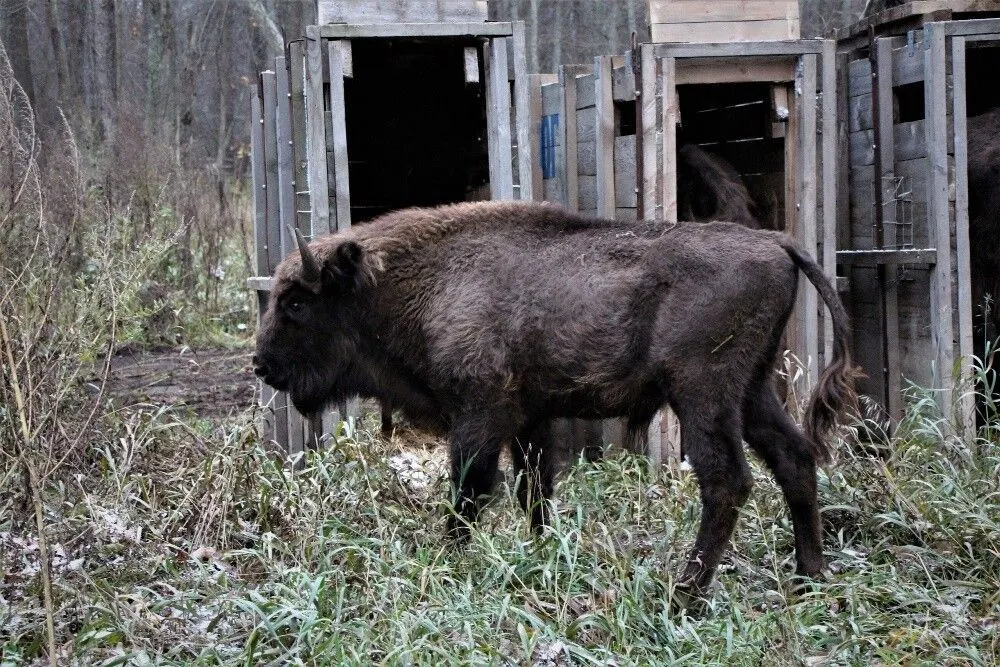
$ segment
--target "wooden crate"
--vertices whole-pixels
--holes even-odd
[[[1000,17],[1000,0],[917,0],[888,8],[865,17],[853,24],[836,30],[835,34],[840,50],[865,46],[869,39],[869,33],[873,32],[877,36],[901,36],[912,30],[918,29],[929,22],[964,20],[972,18],[987,18],[995,15]]]
[[[707,2],[700,0],[649,0],[649,17],[653,43],[671,42],[700,43],[785,40],[798,39],[800,35],[799,5],[797,0],[714,0]]]
[[[860,389],[882,403],[897,421],[905,410],[902,392],[909,382],[934,390],[943,413],[950,416],[954,407],[958,431],[971,435],[973,396],[962,388],[970,379],[973,347],[968,204],[966,120],[967,100],[995,89],[992,71],[978,74],[983,80],[967,80],[967,48],[986,45],[1000,50],[1000,18],[927,22],[928,13],[944,3],[916,2],[884,12],[847,31],[838,45],[840,152],[846,165],[839,183],[838,262],[849,286],[847,305],[854,323],[854,357],[868,375]],[[955,12],[998,3],[956,3],[939,11]],[[870,30],[866,39],[858,39],[865,28]]]
[[[318,25],[334,23],[368,24],[383,23],[483,22],[487,20],[487,0],[317,0]]]

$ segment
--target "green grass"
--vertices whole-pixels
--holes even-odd
[[[105,438],[86,452],[89,466],[50,482],[44,493],[61,661],[85,664],[628,664],[995,664],[1000,648],[1000,453],[990,442],[967,447],[952,438],[933,438],[933,418],[914,412],[886,460],[858,456],[842,444],[840,462],[820,475],[831,574],[805,591],[793,592],[792,530],[780,494],[768,475],[755,466],[756,487],[743,513],[732,548],[700,613],[690,616],[670,611],[669,595],[700,515],[696,483],[689,471],[651,470],[644,459],[624,454],[572,468],[559,485],[555,526],[546,540],[533,540],[505,482],[467,547],[457,548],[442,537],[448,482],[439,478],[427,487],[411,484],[389,465],[400,445],[378,440],[363,429],[306,458],[302,469],[293,473],[260,447],[248,416],[224,425],[191,427],[167,411],[120,414],[104,424]],[[0,665],[29,664],[45,652],[44,619],[32,525],[10,502],[13,518],[0,519]],[[8,493],[18,480],[6,478],[0,485]]]

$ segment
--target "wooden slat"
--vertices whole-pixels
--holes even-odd
[[[865,35],[871,27],[880,27],[912,18],[918,18],[925,15],[933,15],[938,12],[949,13],[964,13],[984,11],[1000,12],[1000,3],[995,0],[926,0],[906,3],[862,19],[856,23],[836,31],[836,38],[840,40]],[[952,29],[962,29],[954,22],[948,27]],[[960,23],[973,23],[977,21],[963,21]]]
[[[676,223],[678,214],[677,206],[676,137],[676,128],[679,112],[676,88],[676,60],[670,56],[661,59],[661,75],[662,137],[662,169],[661,182],[662,220],[668,223]]]
[[[887,38],[877,38],[875,45],[872,83],[875,87],[873,101],[873,118],[875,129],[874,161],[876,182],[872,187],[879,193],[875,200],[877,234],[881,234],[883,247],[893,249],[897,246],[897,231],[895,225],[884,225],[884,218],[887,202],[894,200],[895,157],[897,153],[895,142],[896,129],[893,125],[893,73],[892,40]],[[902,417],[902,384],[899,342],[899,311],[897,267],[891,263],[878,267],[878,275],[882,312],[882,343],[886,404],[891,419],[894,424]]]
[[[800,194],[801,214],[800,239],[809,252],[815,254],[817,250],[817,112],[816,99],[818,68],[817,55],[803,55],[803,73],[801,83],[801,103],[800,108],[802,116],[801,133],[801,190]],[[803,310],[802,328],[810,376],[814,383],[818,377],[819,347],[819,332],[817,292],[811,287],[800,291]]]
[[[562,86],[558,79],[558,75],[543,74],[537,75],[539,79],[541,95],[541,112],[542,116],[546,116],[556,114],[560,115],[560,126],[562,123]]]
[[[525,22],[519,21],[513,24],[514,30],[512,39],[514,82],[514,103],[516,122],[518,180],[520,186],[518,199],[531,200],[540,198],[541,180],[540,168],[538,164],[539,146],[540,100],[528,74]]]
[[[614,159],[613,163],[614,195],[616,209],[629,208],[633,209],[637,207],[636,178],[636,135],[614,136]]]
[[[716,41],[699,43],[663,43],[654,45],[654,54],[659,57],[689,58],[763,56],[798,56],[810,53],[821,53],[823,40],[803,39],[792,39],[768,41],[731,42],[719,41],[719,35],[716,35]]]
[[[308,234],[310,230],[309,220],[310,212],[308,177],[308,161],[306,133],[305,84],[305,52],[304,45],[300,40],[289,44],[290,100],[292,112],[292,137],[295,163],[294,172],[294,188],[296,192],[296,226]]]
[[[262,104],[263,84],[259,77],[251,98],[251,164],[253,189],[254,233],[256,273],[261,275],[270,273],[267,252],[267,227],[266,178],[264,148],[264,125]]]
[[[712,43],[720,41],[746,41],[791,40],[798,39],[800,34],[800,26],[798,18],[752,21],[717,21],[697,23],[656,23],[651,25],[652,38],[653,42]]]
[[[577,85],[577,109],[582,109],[596,106],[596,90],[595,86],[596,74],[592,73],[582,74],[578,76]]]
[[[331,41],[328,53],[329,61],[329,98],[331,113],[331,125],[329,129],[333,149],[335,216],[335,227],[337,231],[343,231],[351,227],[349,168],[346,128],[346,104],[344,92],[344,83],[342,51],[335,42]]]
[[[752,82],[779,82],[792,81],[794,77],[796,60],[793,56],[749,56],[745,57],[709,58],[686,58],[677,62],[677,85]]]
[[[331,231],[330,220],[329,199],[327,195],[328,179],[326,155],[327,132],[324,114],[323,93],[323,63],[324,55],[318,29],[310,25],[307,29],[306,71],[306,125],[308,160],[308,181],[310,196],[310,235],[314,237]]]
[[[895,161],[903,161],[920,158],[927,155],[925,120],[917,120],[894,125],[892,132],[895,149]],[[852,166],[862,166],[873,164],[875,159],[874,148],[875,144],[873,131],[869,129],[850,134],[852,156],[851,161]],[[890,107],[885,111],[888,115],[887,120],[891,121],[892,107],[891,99],[887,102]],[[953,137],[948,140],[948,151],[953,151]]]
[[[660,79],[657,75],[659,61],[655,58],[652,44],[644,44],[640,46],[641,78],[640,86],[641,96],[641,128],[636,129],[642,133],[643,166],[640,186],[644,219],[650,221],[658,219],[656,203],[659,186],[660,169],[657,163],[657,141],[656,130],[658,114],[657,99],[657,85]]]
[[[837,96],[836,43],[832,40],[825,40],[821,63],[822,69],[822,106],[821,145],[822,183],[822,251],[820,256],[824,273],[832,282],[836,282],[837,214],[838,162],[837,141],[838,137],[837,114],[838,94]],[[829,364],[833,354],[833,333],[832,320],[828,313],[823,312],[823,321],[822,348],[824,365]]]
[[[514,198],[510,118],[510,93],[507,70],[507,38],[493,38],[484,47],[487,81],[486,92],[487,126],[491,196],[493,200],[509,200]]]
[[[506,37],[512,35],[512,24],[508,22],[473,23],[467,22],[442,22],[440,23],[428,23],[330,24],[319,26],[318,31],[323,38],[332,39],[348,39],[406,37],[412,38],[433,37]]]
[[[724,21],[736,22],[799,18],[798,2],[785,0],[713,0],[706,2],[691,0],[650,0],[648,4],[650,24],[665,23],[682,23]]]
[[[612,69],[612,99],[617,102],[635,101],[636,84],[633,71],[631,65],[622,65]]]
[[[357,23],[361,24],[380,23],[396,23],[436,21],[486,22],[488,15],[487,0],[407,0],[403,2],[396,0],[351,0],[347,2],[340,0],[318,0],[317,5],[318,23]]]
[[[277,95],[275,71],[266,71],[261,73],[263,95],[262,99],[264,140],[264,170],[266,182],[264,193],[266,198],[267,220],[267,273],[272,273],[281,259],[281,252],[279,170],[277,143],[276,97]]]
[[[615,214],[614,136],[614,111],[612,95],[612,65],[610,56],[597,56],[594,62],[596,78],[595,83],[596,99],[597,199],[598,216],[608,219],[613,219]]]
[[[932,235],[931,243],[938,248],[938,260],[931,273],[931,307],[930,320],[935,364],[935,388],[939,389],[939,405],[945,415],[949,414],[952,406],[951,398],[952,380],[951,374],[954,358],[954,337],[952,313],[953,301],[951,276],[952,270],[952,258],[950,248],[950,222],[947,142],[947,106],[945,82],[946,68],[945,33],[938,27],[929,24],[925,29],[925,96],[927,143],[929,151],[928,164],[929,231]]]
[[[585,66],[577,66],[569,65],[560,67],[558,75],[562,97],[562,105],[560,129],[564,142],[564,159],[559,168],[563,177],[564,189],[564,200],[568,209],[572,211],[579,211],[577,114],[576,107],[577,85],[577,74],[584,72]]]
[[[477,47],[472,46],[463,48],[463,63],[465,79],[466,84],[477,84],[480,82],[479,51]]]
[[[876,266],[882,264],[891,264],[922,265],[933,266],[937,261],[937,250],[933,248],[915,248],[913,249],[892,250],[884,249],[856,250],[841,250],[836,253],[838,262],[845,264],[857,266]]]
[[[971,361],[975,351],[972,318],[972,281],[970,257],[968,178],[967,111],[965,94],[954,94],[953,108],[955,219],[955,234],[957,282],[956,306],[958,310],[958,342],[963,388],[971,381],[972,373]],[[954,91],[966,91],[966,40],[962,37],[953,37],[951,50]],[[963,391],[959,400],[959,431],[971,442],[975,434],[975,399],[971,392]]]

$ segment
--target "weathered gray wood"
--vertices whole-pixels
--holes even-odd
[[[477,47],[472,46],[463,48],[463,63],[465,80],[466,84],[477,84],[480,82],[479,51]]]
[[[486,22],[488,15],[487,0],[385,0],[384,0],[319,0],[316,4],[319,24],[338,23],[356,23],[360,24],[381,23],[400,23],[420,21],[439,21]]]
[[[653,23],[651,27],[652,41],[657,42],[693,42],[706,43],[721,39],[735,42],[797,39],[800,35],[799,18],[752,21],[712,21],[708,22],[675,24],[667,23]]]
[[[254,291],[269,292],[272,286],[272,278],[269,276],[255,276],[247,279],[248,288]]]
[[[341,39],[334,42],[339,48],[342,68],[342,76],[345,78],[353,78],[353,55],[352,42],[348,39]]]
[[[824,272],[831,281],[836,282],[837,215],[838,163],[837,141],[838,137],[837,113],[838,97],[836,90],[837,79],[836,66],[836,43],[832,40],[825,40],[822,55],[822,78],[821,85],[823,93],[822,104],[821,148],[822,190],[822,251],[820,257]],[[833,334],[832,319],[823,310],[823,365],[829,364],[833,354]]]
[[[637,208],[636,175],[636,135],[627,135],[614,137],[614,158],[613,162],[614,194],[615,205],[618,210],[625,208],[632,209]]]
[[[289,44],[290,92],[290,101],[292,112],[292,137],[295,163],[294,174],[294,188],[296,192],[296,226],[308,234],[310,230],[309,215],[310,217],[308,162],[306,131],[305,87],[305,49],[301,40]]]
[[[938,250],[934,248],[915,248],[911,249],[879,249],[857,250],[838,250],[836,254],[838,263],[851,265],[872,267],[882,264],[900,264],[933,266],[937,261]]]
[[[518,21],[513,24],[513,35],[511,39],[513,51],[514,89],[515,93],[514,102],[516,125],[519,199],[532,200],[541,197],[537,193],[541,186],[541,174],[538,166],[539,144],[540,101],[527,71],[527,55],[526,34],[524,22]]]
[[[959,380],[963,389],[960,396],[957,415],[959,431],[970,441],[975,435],[975,400],[972,392],[965,390],[971,385],[972,373],[972,359],[975,352],[972,318],[972,281],[970,256],[968,177],[967,113],[965,96],[966,84],[966,39],[957,36],[952,38],[951,53],[954,88],[953,112],[955,217],[955,256],[957,280],[956,307],[958,311],[958,352],[961,358],[960,375]],[[1000,22],[996,23],[1000,32]]]
[[[597,56],[595,60],[595,75],[597,133],[596,137],[597,149],[597,202],[598,216],[608,219],[613,219],[615,212],[614,146],[615,142],[614,110],[612,95],[612,65],[610,56]]]
[[[952,313],[953,302],[952,285],[952,258],[950,250],[950,216],[948,196],[949,185],[948,178],[947,132],[946,69],[945,32],[941,27],[929,24],[925,29],[925,96],[928,161],[929,232],[933,235],[932,242],[938,249],[938,260],[931,272],[931,305],[930,320],[935,363],[934,385],[938,390],[939,404],[944,414],[949,414],[951,409],[952,371],[954,356],[954,337]]]
[[[656,129],[659,109],[657,103],[657,85],[660,79],[657,72],[659,61],[654,55],[653,45],[644,43],[640,48],[641,76],[641,128],[636,128],[642,135],[642,170],[641,179],[642,215],[644,219],[650,221],[658,219],[656,203],[659,186],[660,168],[657,162],[657,142]]]
[[[564,159],[559,168],[563,177],[564,189],[564,200],[569,210],[574,211],[579,211],[578,164],[578,137],[576,104],[577,94],[577,74],[583,71],[583,66],[561,66],[558,74],[562,96],[561,127],[560,131],[564,139],[565,144]]]
[[[912,46],[906,44],[906,40],[900,37],[891,39],[892,47],[892,77],[894,86],[900,86],[924,81],[924,64],[922,44],[920,40],[915,40]],[[918,31],[917,35],[922,35]]]
[[[916,159],[927,155],[927,135],[925,127],[925,119],[895,124],[893,127],[893,142],[895,146],[895,160],[900,161]],[[852,145],[852,166],[864,166],[874,163],[874,135],[871,129],[851,133],[850,138]],[[954,137],[950,137],[947,143],[948,151],[954,151]],[[892,103],[889,99],[888,117],[891,121]]]
[[[698,58],[684,58],[677,61],[677,85],[752,82],[786,82],[794,80],[796,56],[742,56]]]
[[[344,72],[342,58],[342,49],[336,46],[336,42],[331,41],[328,54],[330,79],[329,86],[329,94],[331,114],[331,124],[329,131],[332,140],[335,190],[334,194],[336,206],[336,231],[343,231],[350,228],[351,224],[349,167],[346,125],[346,104],[344,90]]]
[[[308,26],[307,31],[306,68],[306,125],[308,164],[308,183],[310,195],[310,235],[314,237],[331,231],[328,191],[328,180],[326,154],[327,133],[324,114],[323,93],[323,65],[324,53],[317,26]]]
[[[940,28],[947,36],[964,36],[968,37],[979,36],[1000,35],[1000,18],[984,18],[982,19],[968,19],[943,23]],[[990,11],[1000,11],[1000,2],[992,1]],[[984,9],[982,1],[976,5],[980,10]],[[953,11],[963,11],[957,8]]]
[[[579,75],[577,79],[577,109],[583,109],[589,107],[594,107],[596,104],[596,90],[595,86],[596,78],[596,73],[591,72],[586,74]]]
[[[491,196],[495,200],[508,200],[514,198],[510,118],[510,92],[507,71],[507,38],[493,38],[484,48],[487,81],[486,92],[487,126]]]
[[[579,109],[577,113],[577,120],[578,142],[592,142],[597,140],[598,112],[596,106],[590,106],[590,107]],[[577,82],[579,84],[582,77],[578,77]],[[577,91],[578,95],[580,90],[578,84]]]
[[[817,109],[816,100],[818,65],[816,54],[803,55],[800,110],[802,114],[800,160],[801,177],[800,206],[801,223],[798,229],[800,239],[809,252],[814,254],[818,251],[817,224]],[[811,381],[815,382],[818,377],[819,342],[818,302],[815,288],[799,289],[801,321],[806,359]]]
[[[562,125],[563,116],[562,103],[561,82],[558,78],[555,82],[550,82],[545,79],[539,79],[546,82],[541,84],[541,112],[543,116],[558,114],[560,117],[560,125]]]
[[[404,37],[416,38],[431,37],[506,37],[513,34],[512,24],[508,22],[468,23],[393,23],[371,24],[335,24],[318,26],[318,34],[326,39],[350,39]]]
[[[264,147],[263,85],[260,77],[251,94],[251,164],[253,189],[252,189],[254,217],[255,269],[257,276],[263,276],[270,273],[267,251],[267,206],[266,179]]]
[[[618,102],[635,100],[636,85],[633,69],[628,65],[614,67],[612,71],[612,96],[613,100]]]
[[[597,176],[597,160],[596,156],[597,150],[597,145],[595,140],[585,141],[579,140],[579,134],[577,148],[578,153],[577,166],[577,173],[581,176]]]
[[[579,212],[597,215],[598,207],[597,184],[597,176],[581,175],[578,176],[579,204]]]
[[[520,195],[520,199],[528,199],[543,200],[543,174],[541,166],[541,122],[543,114],[542,86],[555,80],[555,75],[549,74],[531,74],[525,76],[528,80],[527,88],[528,100],[528,105],[518,104],[519,124],[519,150],[522,143],[527,139],[529,149],[526,156],[519,153],[518,165],[521,172],[521,179],[522,187]],[[522,114],[527,118],[527,132],[522,132],[520,127]],[[526,192],[524,188],[525,180],[525,171],[530,182],[530,191]],[[520,108],[527,105],[528,109],[526,114],[521,113]]]
[[[822,51],[822,40],[796,39],[790,40],[730,42],[692,43],[654,44],[654,52],[657,57],[687,58],[761,56],[797,56],[810,53],[817,54]]]
[[[872,102],[871,93],[850,97],[846,109],[849,131],[856,132],[863,130],[869,130],[873,127],[872,108]]]
[[[894,202],[895,157],[897,153],[895,141],[896,129],[893,125],[893,73],[892,40],[888,38],[877,38],[875,45],[875,74],[871,81],[874,87],[873,110],[875,141],[874,153],[876,182],[872,188],[879,193],[875,200],[876,224],[876,235],[881,234],[881,247],[892,249],[897,248],[897,230],[894,224],[885,225],[886,202]],[[899,340],[899,320],[897,268],[892,263],[878,269],[878,276],[882,310],[882,343],[884,378],[886,385],[886,407],[893,423],[902,417],[902,395]],[[896,214],[894,205],[892,217],[895,222]]]
[[[678,212],[677,208],[676,135],[676,128],[679,112],[675,80],[676,70],[676,60],[672,57],[663,57],[660,64],[662,119],[662,166],[661,185],[662,219],[669,224],[677,222]]]

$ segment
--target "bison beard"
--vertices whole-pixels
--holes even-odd
[[[821,436],[853,399],[852,371],[846,347],[847,318],[834,290],[817,265],[785,235],[722,223],[665,225],[621,223],[580,217],[548,204],[483,202],[396,212],[365,225],[319,239],[286,258],[276,271],[271,300],[257,340],[256,372],[277,389],[287,389],[299,410],[315,411],[328,402],[352,394],[377,397],[419,418],[433,417],[448,428],[456,515],[449,517],[449,533],[464,538],[484,496],[494,485],[500,451],[507,444],[522,481],[518,497],[536,530],[546,524],[546,502],[553,488],[549,423],[557,417],[624,418],[633,430],[649,422],[656,411],[668,404],[680,419],[684,450],[699,480],[703,505],[701,526],[680,583],[696,592],[709,584],[752,484],[741,441],[745,439],[773,471],[792,513],[799,574],[816,575],[824,568],[816,487],[816,465],[829,457]],[[819,380],[803,433],[786,415],[770,384],[779,341],[795,300],[798,268],[804,271],[830,308],[835,332],[834,358]]]

